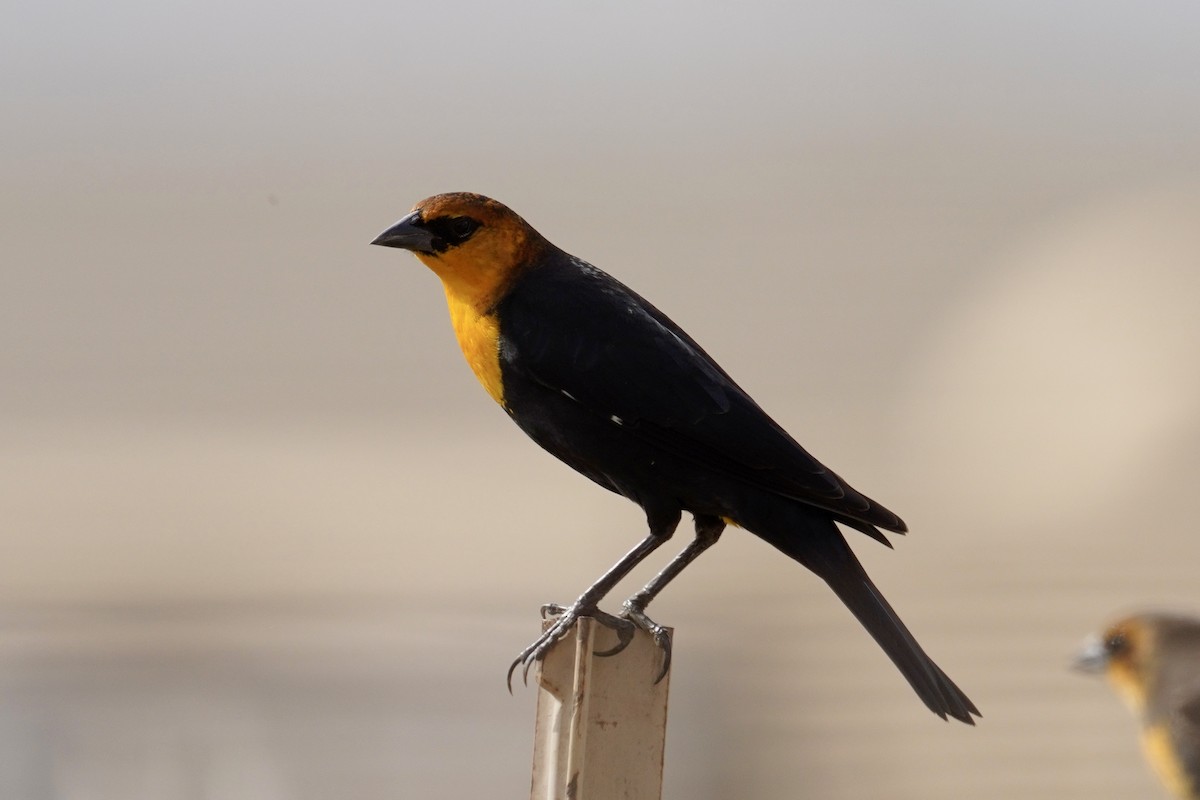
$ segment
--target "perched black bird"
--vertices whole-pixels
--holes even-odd
[[[1174,614],[1145,613],[1127,617],[1112,624],[1101,634],[1089,638],[1076,657],[1074,666],[1081,671],[1104,675],[1140,721],[1144,755],[1159,779],[1170,792],[1186,800],[1200,800],[1200,620]]]
[[[837,526],[839,522],[887,545],[880,528],[903,534],[905,524],[893,513],[859,493],[810,455],[764,412],[698,344],[658,309],[606,273],[554,246],[505,205],[474,193],[453,193],[431,196],[372,243],[411,250],[443,283],[453,326],[468,363],[487,391],[534,441],[592,481],[637,503],[645,511],[650,534],[559,615],[555,623],[517,658],[509,672],[542,658],[582,615],[590,615],[617,628],[623,643],[632,635],[631,623],[652,634],[664,650],[663,676],[669,664],[669,645],[663,629],[645,615],[646,605],[689,563],[717,540],[728,523],[752,532],[823,578],[896,664],[927,706],[936,714],[972,724],[978,709],[924,652],[865,573]],[[672,536],[685,510],[694,516],[696,537],[657,577],[625,603],[619,619],[600,612],[597,604],[629,571]]]

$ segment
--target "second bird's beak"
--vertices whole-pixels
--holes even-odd
[[[1092,674],[1102,674],[1108,665],[1109,655],[1100,636],[1090,636],[1084,642],[1072,661],[1072,668],[1077,671]]]
[[[419,212],[414,212],[400,220],[380,234],[370,244],[406,249],[414,252],[430,254],[436,252],[434,246],[434,236],[428,229],[423,226]]]

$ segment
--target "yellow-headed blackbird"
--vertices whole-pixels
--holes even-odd
[[[1162,783],[1178,797],[1200,800],[1200,620],[1172,614],[1145,613],[1124,618],[1109,626],[1102,634],[1091,637],[1077,655],[1073,665],[1081,671],[1105,675],[1141,723],[1144,754]]]
[[[646,514],[650,533],[569,607],[556,607],[560,617],[512,665],[528,668],[583,615],[592,615],[616,628],[626,643],[635,625],[652,634],[663,649],[663,677],[670,657],[665,631],[646,616],[645,607],[688,563],[717,541],[727,523],[751,531],[824,579],[888,654],[930,710],[972,724],[977,708],[924,652],[870,580],[835,523],[847,525],[887,545],[880,528],[903,534],[905,524],[893,513],[859,493],[810,455],[759,407],[699,345],[657,308],[604,272],[554,246],[505,205],[473,193],[451,193],[430,197],[374,240],[374,244],[410,250],[442,280],[455,333],[470,367],[488,392],[535,442],[594,482],[639,504]],[[625,602],[619,619],[599,612],[596,604],[627,573],[673,534],[684,510],[694,515],[696,538],[642,590]]]

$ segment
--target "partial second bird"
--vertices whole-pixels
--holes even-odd
[[[554,246],[507,206],[476,193],[449,193],[427,198],[372,243],[409,250],[442,280],[454,331],[469,365],[488,393],[535,442],[592,481],[637,503],[645,512],[649,533],[571,605],[557,608],[558,619],[517,658],[509,672],[538,660],[586,614],[614,627],[626,643],[634,625],[650,633],[663,649],[662,679],[671,655],[664,629],[646,615],[646,605],[693,560],[717,541],[727,524],[752,532],[823,579],[884,650],[932,712],[973,725],[978,708],[926,654],[866,574],[838,527],[844,525],[888,545],[882,530],[904,533],[900,517],[858,492],[808,453],[755,403],[693,339],[653,305],[608,274]],[[627,573],[672,536],[685,510],[694,516],[695,537],[647,586],[626,601],[617,617],[602,612],[597,604]]]
[[[1156,775],[1168,791],[1182,800],[1200,800],[1200,619],[1183,615],[1158,612],[1147,612],[1128,616],[1113,622],[1101,633],[1090,637],[1076,656],[1073,666],[1080,671],[1105,676],[1139,721],[1144,755]]]

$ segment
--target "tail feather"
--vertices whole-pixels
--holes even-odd
[[[949,716],[968,724],[975,724],[972,715],[981,716],[975,705],[923,650],[889,604],[855,560],[858,575],[844,575],[822,576],[838,596],[890,658],[928,708],[944,720]]]
[[[791,520],[797,523],[784,537],[751,528],[758,535],[820,576],[831,588],[890,658],[926,705],[942,719],[950,717],[974,726],[973,716],[982,716],[973,703],[924,651],[870,579],[832,520],[812,517],[807,511],[804,518]]]

